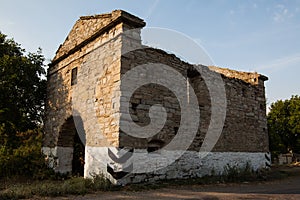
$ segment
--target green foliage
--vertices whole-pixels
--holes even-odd
[[[81,177],[69,177],[54,173],[53,170],[48,168],[41,151],[42,143],[42,118],[44,110],[44,103],[46,92],[46,82],[45,78],[46,74],[44,67],[44,58],[41,54],[40,48],[37,53],[30,53],[25,56],[25,51],[13,39],[7,39],[5,35],[0,32],[0,131],[0,199],[11,199],[30,198],[35,195],[42,196],[60,196],[70,194],[84,194],[89,191],[98,190],[106,190],[111,188],[111,183],[102,176],[96,176],[92,179],[85,179]],[[26,183],[20,183],[19,179],[9,186],[7,183],[12,178],[25,178]],[[44,182],[37,181],[37,179]],[[1,182],[4,182],[3,186]]]
[[[18,175],[29,176],[35,178],[41,179],[45,179],[49,177],[53,172],[46,166],[45,162],[44,157],[41,152],[42,136],[42,132],[38,129],[33,130],[29,130],[25,132],[20,133],[16,134],[20,141],[22,141],[19,147],[12,149],[8,149],[6,146],[2,146],[0,150],[0,177],[9,177]]]
[[[276,156],[280,153],[286,153],[292,151],[296,153],[300,153],[300,96],[292,96],[292,98],[284,101],[280,100],[272,104],[269,112],[267,118],[268,122],[268,126],[270,147],[271,152]]]
[[[12,39],[7,39],[6,35],[0,33],[0,120],[0,177],[6,177],[18,175],[35,176],[44,176],[47,171],[41,151],[42,135],[40,128],[42,124],[42,117],[44,109],[44,103],[46,91],[46,82],[45,78],[46,72],[44,66],[44,59],[40,49],[35,53],[31,53],[25,54],[25,50],[21,48],[19,44]]]
[[[232,182],[243,181],[247,181],[256,180],[258,177],[258,172],[255,172],[252,168],[251,164],[248,161],[245,166],[242,167],[234,165],[234,166],[227,164],[224,168],[223,178],[225,182]]]
[[[23,143],[17,135],[18,133],[37,128],[41,124],[44,106],[44,101],[46,92],[46,80],[42,79],[46,74],[44,67],[44,58],[41,54],[40,48],[37,53],[29,53],[25,56],[25,50],[21,48],[19,44],[12,39],[7,39],[5,35],[0,32],[0,110],[0,147],[3,151],[7,151],[11,154],[13,150]]]

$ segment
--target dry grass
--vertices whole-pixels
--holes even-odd
[[[272,170],[263,170],[256,172],[251,171],[249,166],[242,169],[233,167],[227,167],[227,172],[226,176],[208,176],[194,179],[178,180],[166,180],[158,182],[154,184],[146,183],[134,184],[121,187],[114,186],[106,179],[101,176],[98,176],[93,179],[85,179],[81,177],[74,177],[63,180],[63,178],[56,180],[42,180],[44,181],[31,180],[31,181],[26,178],[18,177],[7,179],[0,179],[0,200],[6,200],[32,198],[36,196],[41,197],[49,196],[50,197],[74,195],[84,195],[88,193],[93,193],[97,191],[127,190],[132,191],[155,189],[172,186],[187,185],[202,185],[220,183],[242,182],[247,181],[247,182],[256,181],[265,181],[281,179],[291,176],[300,176],[300,170],[299,163],[295,163],[294,165],[284,166],[276,166],[272,167]]]
[[[295,162],[291,164],[292,166],[296,167],[300,167],[300,162]]]
[[[54,197],[58,196],[75,195],[83,195],[87,193],[91,193],[95,191],[102,191],[111,190],[113,187],[109,181],[101,176],[98,176],[93,179],[85,179],[82,177],[75,177],[65,180],[54,180],[32,181],[28,181],[22,180],[18,181],[14,180],[2,180],[0,189],[0,199],[3,200],[31,198],[35,196],[42,196],[40,197],[47,196]]]

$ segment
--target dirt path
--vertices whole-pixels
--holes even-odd
[[[132,191],[98,192],[94,194],[90,194],[83,196],[71,196],[67,197],[55,198],[57,200],[69,199],[84,200],[94,200],[103,199],[107,200],[118,199],[135,199],[156,200],[161,199],[165,200],[190,199],[219,200],[244,199],[293,199],[297,200],[300,199],[300,176],[294,176],[289,178],[282,180],[260,183],[227,184],[209,185],[196,185],[174,186],[160,189],[134,192]]]

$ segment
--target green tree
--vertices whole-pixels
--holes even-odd
[[[267,118],[268,122],[268,126],[270,146],[270,150],[276,155],[280,153],[285,153],[289,151],[293,151],[295,153],[300,153],[300,96],[292,96],[291,99],[284,101],[280,100],[272,104],[269,112]]]
[[[7,39],[7,36],[0,32],[0,147],[9,150],[19,147],[22,143],[22,138],[20,133],[35,129],[42,124],[42,118],[44,107],[44,101],[46,92],[46,81],[41,77],[45,77],[46,72],[44,68],[44,59],[40,49],[35,53],[30,53],[26,54],[24,49],[21,48],[19,44],[12,39]]]

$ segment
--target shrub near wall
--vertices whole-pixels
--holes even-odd
[[[51,170],[47,168],[44,158],[41,152],[42,134],[40,129],[36,129],[32,130],[29,130],[25,132],[19,133],[17,135],[18,139],[20,139],[21,143],[18,147],[13,149],[6,146],[0,146],[0,177],[9,177],[17,175],[26,176],[30,176],[36,178],[43,179],[51,173]]]

